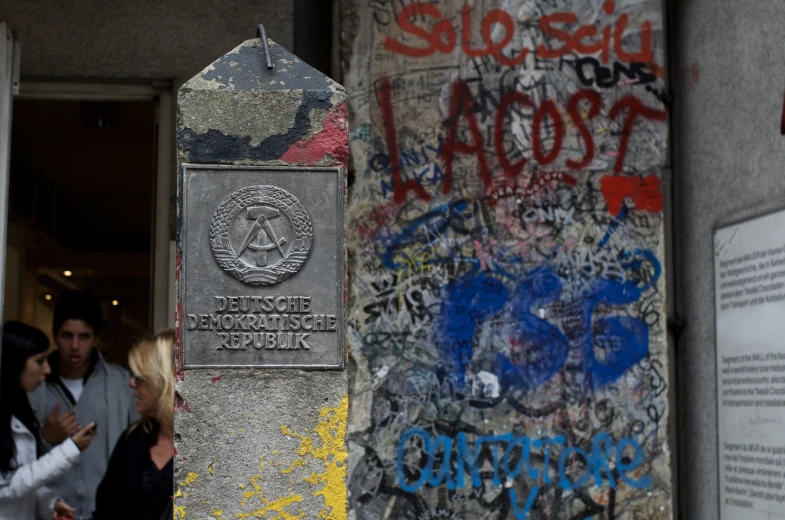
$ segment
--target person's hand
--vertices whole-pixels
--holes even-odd
[[[73,410],[68,410],[57,417],[57,413],[61,407],[58,403],[50,412],[47,417],[41,432],[41,435],[44,441],[51,445],[57,445],[80,429]]]
[[[72,518],[76,510],[72,507],[67,504],[59,498],[56,502],[54,509],[52,513],[52,519],[57,520],[62,517],[67,518]]]
[[[94,430],[95,423],[90,423],[71,436],[71,438],[81,451],[84,451],[89,446],[91,441],[97,433],[97,429]]]

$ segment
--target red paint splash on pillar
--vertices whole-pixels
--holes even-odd
[[[661,212],[663,207],[660,178],[654,174],[643,178],[635,176],[629,177],[607,176],[601,180],[601,190],[604,196],[609,213],[613,216],[617,216],[621,212],[624,200],[629,199],[633,202],[636,210],[654,212]]]
[[[175,398],[174,407],[175,413],[185,411],[191,414],[191,410],[188,401],[183,398],[176,390],[175,393]]]
[[[312,138],[294,143],[280,159],[290,164],[317,165],[328,155],[341,165],[348,164],[348,102],[344,102],[330,110],[323,121],[323,130],[315,134]]]

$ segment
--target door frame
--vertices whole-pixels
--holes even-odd
[[[150,276],[150,322],[152,330],[173,326],[176,302],[170,298],[169,288],[174,276],[175,262],[170,256],[169,224],[170,220],[171,180],[174,175],[175,92],[171,81],[157,81],[145,83],[98,83],[55,81],[29,81],[23,79],[19,84],[18,98],[47,100],[100,101],[157,101],[157,119],[154,194],[154,209],[152,229]],[[0,207],[3,216],[7,215],[7,208]],[[0,198],[6,197],[7,187],[0,194]],[[0,244],[6,243],[3,235]],[[0,270],[0,284],[2,280],[2,274]],[[3,293],[0,286],[0,299]]]
[[[19,79],[21,47],[13,32],[5,22],[0,22],[0,317],[2,317],[4,309],[5,275],[5,269],[8,211],[8,197],[10,170],[11,132],[13,108],[13,98],[18,93],[20,85]]]

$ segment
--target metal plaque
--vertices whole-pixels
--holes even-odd
[[[344,261],[343,178],[341,168],[258,167],[211,165],[182,165],[181,295],[184,367],[289,367],[341,369],[344,362]]]

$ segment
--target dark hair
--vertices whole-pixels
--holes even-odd
[[[100,304],[97,298],[93,295],[85,291],[79,291],[73,290],[64,292],[60,295],[55,307],[53,321],[53,334],[56,335],[65,322],[70,319],[81,320],[91,326],[96,336],[100,334],[103,324],[102,312]]]
[[[11,415],[20,420],[35,437],[38,455],[43,454],[43,447],[39,433],[39,424],[30,405],[27,395],[20,383],[20,378],[29,357],[48,351],[49,341],[45,333],[38,329],[19,322],[7,322],[2,328],[2,354],[0,363],[0,471],[4,474],[15,469],[15,461],[16,449],[11,430]]]

